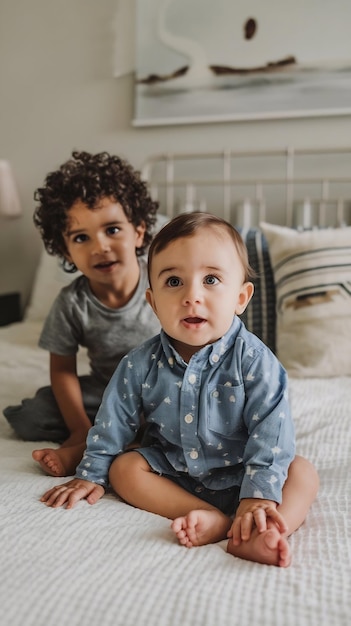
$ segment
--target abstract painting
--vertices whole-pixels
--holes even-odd
[[[138,126],[240,120],[338,115],[351,114],[351,38],[349,32],[351,20],[351,2],[347,0],[255,0],[144,0],[136,0],[136,56],[134,125]]]

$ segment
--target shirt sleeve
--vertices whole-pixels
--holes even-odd
[[[127,354],[119,364],[104,392],[103,399],[95,419],[94,425],[88,433],[87,446],[82,460],[78,466],[76,472],[77,477],[108,487],[108,475],[110,466],[115,457],[122,453],[133,440],[141,422],[141,397],[139,379],[136,370],[136,365]]]
[[[52,353],[64,356],[69,356],[78,352],[80,340],[81,328],[74,311],[74,300],[73,295],[66,286],[60,292],[54,302],[44,323],[42,331],[39,340],[39,347],[47,350]]]
[[[268,350],[260,352],[247,368],[244,379],[247,400],[244,413],[244,419],[248,432],[248,439],[245,449],[243,461],[245,473],[241,487],[240,498],[262,498],[281,503],[283,486],[287,476],[288,468],[295,455],[295,435],[288,397],[288,386],[287,373],[276,357]]]

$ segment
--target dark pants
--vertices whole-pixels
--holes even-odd
[[[50,386],[46,386],[39,389],[34,397],[30,399],[24,399],[20,405],[13,406],[9,406],[4,409],[4,415],[15,432],[21,439],[29,441],[47,441],[61,443],[69,437],[69,432],[66,426]],[[83,376],[79,378],[83,399],[84,406],[87,414],[92,423],[94,423],[95,416],[100,405],[105,386],[90,376]]]

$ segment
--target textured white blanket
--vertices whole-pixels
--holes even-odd
[[[49,509],[39,502],[40,495],[51,486],[63,480],[45,476],[31,459],[32,444],[16,440],[4,419],[0,417],[0,622],[5,626],[96,626],[266,626],[348,626],[351,622],[350,516],[351,404],[351,379],[346,377],[326,380],[291,380],[291,399],[297,432],[298,453],[307,456],[318,467],[321,483],[320,493],[304,525],[290,538],[293,554],[292,566],[284,569],[247,562],[228,555],[225,550],[225,543],[190,549],[179,546],[166,519],[138,510],[118,501],[111,493],[93,506],[81,501],[72,511]],[[0,329],[0,408],[33,393],[37,387],[48,382],[47,355],[35,347],[40,325],[28,322]]]

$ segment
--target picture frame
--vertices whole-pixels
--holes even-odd
[[[351,115],[351,39],[349,35],[349,26],[351,19],[351,4],[346,0],[293,0],[257,0],[249,4],[245,0],[136,0],[136,64],[134,94],[134,126],[142,126],[326,116]]]

